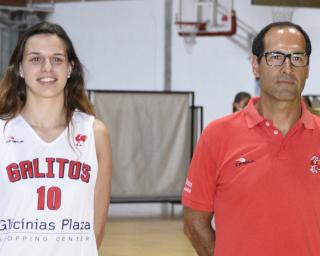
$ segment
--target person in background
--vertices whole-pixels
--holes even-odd
[[[242,110],[248,103],[251,97],[251,95],[249,93],[245,92],[240,92],[236,94],[232,105],[232,111],[234,112]]]
[[[204,256],[269,256],[298,255],[320,256],[320,119],[308,111],[301,97],[308,76],[311,51],[311,43],[308,35],[299,25],[289,22],[277,22],[265,26],[254,39],[252,49],[252,69],[260,84],[260,97],[253,97],[244,110],[211,122],[203,132],[195,149],[182,196],[182,202],[184,206],[184,231],[199,255]],[[215,229],[211,224],[214,215]]]
[[[313,109],[312,108],[312,102],[309,97],[310,96],[302,96],[302,101],[303,99],[304,103],[309,110]]]
[[[70,39],[61,26],[47,22],[42,22],[28,29],[22,36],[18,42],[0,85],[0,153],[1,157],[0,190],[0,218],[1,222],[0,237],[0,255],[16,256],[20,255],[47,256],[61,255],[76,256],[97,256],[104,232],[110,195],[111,179],[111,149],[108,129],[100,120],[96,119],[93,108],[86,95],[84,84],[83,70]]]
[[[320,108],[315,106],[313,106],[312,100],[309,98],[312,96],[305,95],[303,97],[302,95],[302,100],[303,100],[306,106],[310,112],[318,116],[320,116]]]

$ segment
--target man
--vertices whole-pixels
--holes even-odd
[[[259,79],[261,92],[259,97],[251,99],[247,107],[243,110],[213,122],[202,133],[194,154],[183,193],[182,201],[184,206],[184,230],[199,255],[234,256],[320,256],[320,121],[308,111],[301,101],[301,96],[309,71],[309,59],[311,52],[311,45],[309,37],[301,27],[289,22],[269,24],[258,34],[253,43],[252,69],[255,77]],[[210,225],[214,214],[215,229]]]

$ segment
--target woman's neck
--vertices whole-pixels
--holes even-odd
[[[41,128],[53,128],[59,126],[66,126],[66,110],[62,104],[57,104],[53,102],[32,102],[32,105],[27,101],[21,112],[21,114],[24,118],[31,126]]]

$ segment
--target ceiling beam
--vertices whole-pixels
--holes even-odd
[[[27,0],[15,0],[9,1],[11,0],[0,0],[0,5],[4,5],[17,6],[26,6],[27,2]]]
[[[9,6],[27,6],[29,4],[46,3],[52,3],[52,1],[50,0],[0,0],[0,5]],[[83,0],[55,0],[53,1],[57,3],[60,2],[80,2]]]
[[[254,5],[258,5],[275,6],[279,6],[298,7],[309,7],[320,8],[320,0],[251,0],[251,4]]]

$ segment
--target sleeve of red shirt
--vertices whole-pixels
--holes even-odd
[[[206,129],[201,136],[194,152],[191,163],[189,169],[187,179],[183,190],[182,197],[182,204],[186,207],[196,210],[202,211],[213,212],[214,210],[214,199],[216,187],[216,165],[211,147],[208,143],[208,136]],[[214,143],[211,140],[210,143]]]

